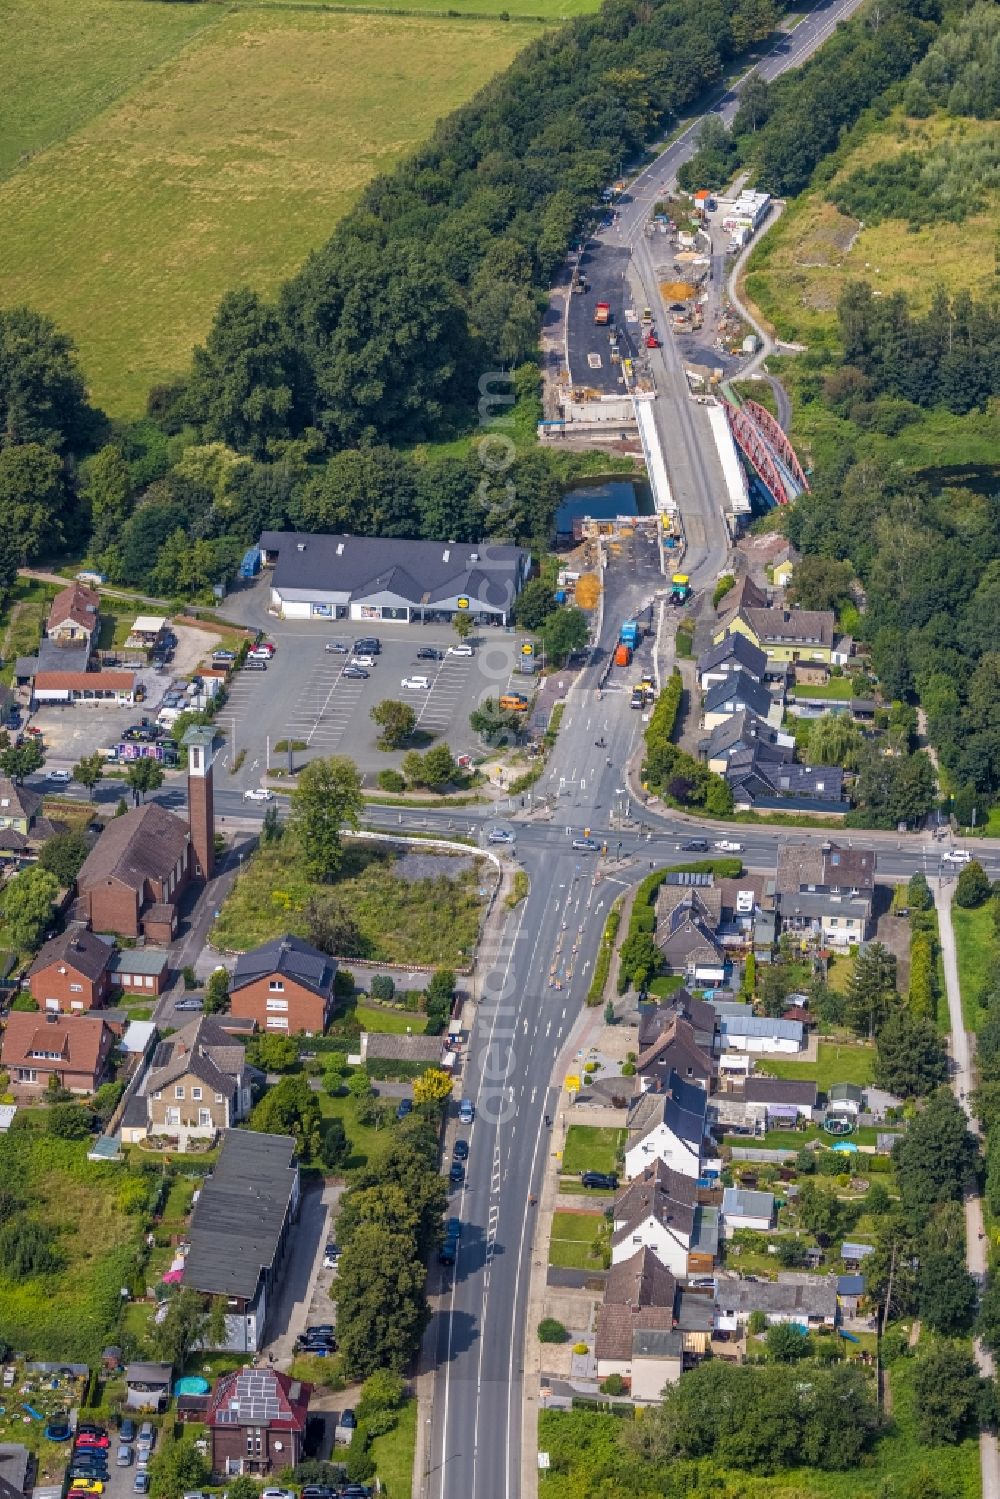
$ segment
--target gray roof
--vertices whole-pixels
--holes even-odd
[[[279,973],[292,979],[303,987],[325,998],[331,993],[338,965],[332,958],[298,937],[286,935],[239,955],[230,985],[231,993],[272,974]]]
[[[844,1260],[860,1260],[874,1252],[874,1246],[856,1242],[845,1241],[841,1244],[840,1257]]]
[[[613,1209],[614,1240],[619,1243],[652,1215],[682,1241],[686,1241],[694,1228],[697,1188],[693,1179],[668,1167],[658,1159],[618,1193]]]
[[[29,971],[29,976],[39,973],[57,963],[62,963],[92,980],[97,980],[109,966],[112,954],[110,945],[85,928],[73,925],[46,943],[40,951]]]
[[[801,1022],[754,1015],[744,1017],[723,1016],[722,1023],[723,1039],[728,1036],[759,1037],[771,1036],[776,1039],[795,1040],[801,1047],[803,1036],[803,1027]]]
[[[17,1495],[21,1496],[25,1491],[27,1475],[31,1458],[30,1450],[21,1443],[5,1442],[0,1444],[0,1478],[7,1482]]]
[[[834,1319],[837,1311],[837,1282],[834,1276],[818,1277],[803,1276],[796,1279],[772,1282],[735,1279],[724,1279],[717,1284],[715,1299],[717,1308],[728,1313],[748,1313],[759,1309],[771,1315],[801,1315],[811,1318]]]
[[[0,816],[15,817],[23,817],[29,824],[41,807],[43,799],[40,794],[22,785],[15,785],[8,777],[0,777],[0,801],[8,804],[0,807]]]
[[[529,554],[520,547],[488,542],[474,544],[336,535],[264,531],[259,542],[264,551],[278,554],[272,585],[280,591],[297,590],[340,593],[354,600],[386,591],[398,595],[414,605],[426,605],[464,595],[489,608],[506,613],[515,597]]]
[[[366,1058],[434,1063],[440,1062],[443,1048],[443,1038],[417,1034],[399,1034],[365,1033],[364,1049]]]
[[[865,922],[871,910],[871,899],[863,896],[853,899],[847,896],[831,892],[816,892],[799,891],[791,893],[781,893],[776,897],[782,916],[799,916],[809,919],[820,919],[824,917],[843,917]]]
[[[605,1286],[604,1298],[605,1304],[620,1304],[635,1307],[654,1305],[672,1308],[677,1288],[675,1277],[658,1259],[650,1248],[644,1246],[628,1259],[611,1266]]]
[[[747,1103],[785,1104],[815,1107],[817,1096],[817,1086],[816,1081],[767,1078],[751,1076],[747,1079],[744,1090],[744,1098]]]
[[[115,879],[134,889],[141,889],[147,879],[165,879],[188,848],[189,834],[187,823],[156,802],[150,802],[110,820],[84,863],[76,880],[81,893],[110,879]]]
[[[771,1192],[750,1190],[734,1187],[724,1188],[722,1210],[723,1216],[742,1216],[772,1220],[774,1212],[774,1196]]]
[[[833,647],[835,617],[831,610],[817,611],[794,609],[747,607],[741,611],[744,619],[748,622],[757,638],[764,644],[778,645],[787,643],[802,644],[815,644],[825,647]]]
[[[760,759],[787,763],[793,759],[794,744],[779,744],[777,730],[749,708],[745,708],[729,716],[713,728],[708,738],[700,743],[699,750],[705,760],[710,760],[725,757],[730,758],[739,752],[756,751]]]
[[[866,1287],[866,1277],[860,1274],[848,1274],[837,1277],[837,1290],[839,1296],[864,1296]]]
[[[111,964],[112,975],[121,973],[157,976],[169,967],[169,956],[166,951],[150,947],[125,949],[114,953]]]
[[[713,1324],[713,1298],[701,1291],[682,1286],[677,1295],[675,1306],[675,1321],[678,1328],[687,1332],[710,1331]]]
[[[717,1208],[706,1206],[698,1206],[695,1210],[694,1221],[689,1252],[709,1255],[715,1259],[718,1253],[720,1230],[720,1214]]]
[[[849,1101],[855,1103],[860,1107],[864,1104],[864,1091],[860,1086],[845,1082],[846,1083],[835,1083],[829,1088],[827,1097],[829,1102],[838,1102]]]
[[[763,677],[767,663],[766,654],[741,632],[735,632],[707,650],[697,660],[697,670],[699,677],[705,673],[733,663],[758,679]]]
[[[189,1232],[190,1247],[183,1270],[183,1283],[204,1293],[235,1296],[253,1301],[263,1273],[272,1267],[288,1216],[298,1173],[294,1161],[294,1141],[291,1137],[227,1129],[217,1164],[203,1187],[192,1216]]]
[[[633,1330],[632,1358],[680,1358],[683,1351],[683,1336],[677,1329],[654,1329],[638,1327]]]
[[[743,670],[739,669],[722,680],[712,684],[705,693],[703,709],[707,712],[721,712],[730,701],[741,708],[749,708],[762,718],[766,718],[773,702],[769,690]]]
[[[127,1365],[125,1371],[126,1384],[165,1384],[169,1385],[172,1373],[172,1364],[164,1362],[135,1362]]]

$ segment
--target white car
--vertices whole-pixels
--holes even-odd
[[[721,840],[715,843],[716,849],[724,852],[735,853],[743,851],[743,845],[738,842],[730,840]]]
[[[963,865],[969,863],[972,857],[971,852],[966,849],[951,849],[943,853],[941,857],[943,862]]]
[[[263,1490],[261,1499],[296,1499],[295,1491],[276,1487],[270,1487]]]
[[[460,657],[473,657],[475,654],[474,648],[470,645],[466,644],[462,644],[455,646],[448,647],[448,655]]]
[[[274,800],[274,794],[271,790],[264,788],[248,788],[243,795],[243,799],[246,800],[260,802],[269,802]]]
[[[47,778],[50,782],[60,784],[67,784],[71,782],[72,778],[71,773],[65,770],[53,770],[48,773]]]
[[[366,670],[371,670],[376,665],[375,658],[370,655],[356,655],[351,657],[350,665],[360,667]]]
[[[401,681],[401,686],[403,689],[424,691],[430,688],[430,679],[425,676],[416,675],[414,676],[404,677]]]

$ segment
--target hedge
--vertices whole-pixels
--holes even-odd
[[[603,998],[621,917],[621,896],[614,904],[608,914],[587,997],[587,1004],[592,1006],[600,1003]]]

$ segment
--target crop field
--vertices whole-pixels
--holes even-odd
[[[122,0],[84,0],[71,13],[67,0],[54,0],[39,42],[34,12],[20,0],[1,0],[8,70],[18,83],[0,105],[6,156],[0,158],[0,306],[25,302],[49,314],[76,339],[93,398],[115,417],[141,413],[150,385],[183,372],[224,291],[244,283],[269,292],[323,241],[369,180],[427,136],[437,119],[468,98],[539,32],[538,24],[337,13],[317,9],[177,7]]]

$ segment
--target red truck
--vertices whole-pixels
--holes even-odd
[[[610,323],[611,319],[611,312],[610,305],[606,302],[597,302],[595,308],[594,319],[595,324],[602,325],[606,325]]]

